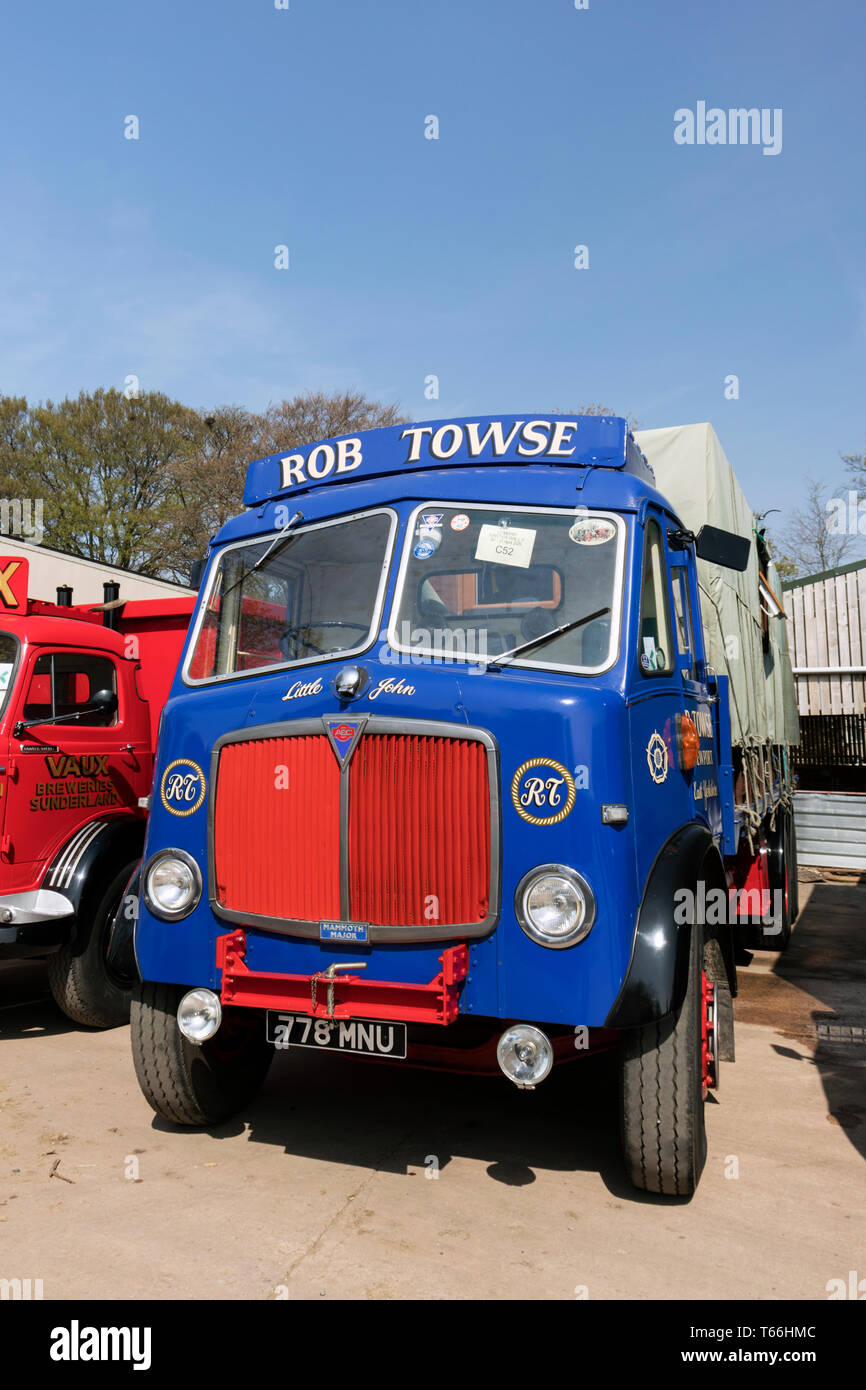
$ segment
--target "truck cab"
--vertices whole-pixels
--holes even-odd
[[[212,1124],[248,1104],[278,1047],[320,1048],[372,1056],[384,1063],[498,1070],[525,1090],[539,1085],[554,1065],[604,1047],[618,1050],[625,1165],[637,1186],[682,1195],[695,1190],[706,1152],[703,1102],[733,1050],[734,941],[730,921],[707,922],[697,906],[703,891],[728,892],[725,859],[737,850],[726,681],[707,666],[696,572],[696,540],[656,488],[652,471],[621,418],[522,416],[433,421],[335,439],[250,464],[243,513],[214,538],[200,597],[163,718],[134,942],[140,978],[133,995],[133,1055],[142,1090],[156,1112],[181,1124]],[[740,569],[749,543],[727,538]]]
[[[128,1018],[130,980],[112,974],[106,960],[107,936],[124,889],[141,855],[146,817],[143,805],[152,785],[155,727],[151,696],[162,679],[164,697],[192,605],[190,597],[110,606],[55,604],[27,597],[26,561],[2,559],[0,569],[17,571],[14,586],[4,585],[0,627],[0,958],[45,957],[54,998],[74,1020],[93,1026],[108,1026]],[[149,650],[155,630],[161,634],[163,675],[143,674],[142,644]]]

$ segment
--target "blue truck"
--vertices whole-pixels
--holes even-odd
[[[491,1070],[526,1090],[539,1086],[554,1065],[604,1048],[617,1050],[624,1164],[636,1187],[673,1196],[693,1193],[706,1159],[705,1098],[734,1052],[733,1009],[740,943],[784,947],[796,914],[796,851],[790,803],[790,670],[770,556],[709,426],[634,435],[619,417],[531,415],[440,420],[385,428],[320,442],[250,463],[242,512],[212,540],[193,619],[162,720],[137,913],[126,935],[118,923],[113,950],[135,954],[132,1050],[141,1091],[158,1114],[181,1125],[212,1125],[244,1109],[256,1094],[276,1050],[313,1048],[378,1059],[377,1064]]]

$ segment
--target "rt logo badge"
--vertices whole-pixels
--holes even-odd
[[[192,814],[200,808],[204,800],[206,791],[206,779],[203,771],[197,763],[187,757],[171,761],[164,771],[160,785],[160,794],[162,803],[166,810],[175,815],[187,816]]]
[[[566,767],[554,760],[545,758],[533,758],[522,764],[515,773],[511,785],[511,796],[514,807],[520,817],[533,825],[542,826],[554,825],[563,820],[572,811],[576,798],[576,787],[573,777]]]
[[[653,781],[657,784],[663,783],[667,776],[669,764],[667,746],[659,733],[654,731],[649,741],[646,754],[649,771]]]

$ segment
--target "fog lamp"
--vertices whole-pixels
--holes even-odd
[[[200,1045],[215,1035],[220,1026],[222,1015],[221,1002],[218,995],[206,988],[197,988],[187,992],[180,1001],[177,1013],[177,1021],[181,1032],[190,1042]]]
[[[532,1089],[549,1074],[553,1061],[553,1050],[551,1042],[543,1032],[532,1025],[518,1024],[510,1027],[502,1035],[497,1046],[497,1060],[505,1076],[521,1089]]]

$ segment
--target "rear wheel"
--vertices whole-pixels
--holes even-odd
[[[123,980],[111,971],[106,960],[111,925],[118,910],[126,886],[134,870],[135,860],[122,869],[110,883],[89,920],[79,920],[76,939],[48,958],[48,980],[54,999],[65,1014],[75,1022],[95,1028],[106,1028],[118,1026],[129,1021],[131,981]]]
[[[757,928],[756,943],[759,949],[784,951],[789,944],[795,912],[796,880],[796,860],[791,819],[787,811],[781,808],[777,811],[775,828],[768,832],[768,869],[771,898],[768,926],[761,925]],[[793,860],[794,883],[790,880]]]
[[[175,1123],[194,1127],[221,1123],[242,1109],[257,1093],[268,1070],[275,1049],[266,1041],[263,1017],[259,1011],[226,1008],[220,1028],[212,1038],[199,1046],[185,1039],[177,1023],[177,1009],[185,990],[182,986],[146,982],[134,988],[131,1015],[131,1036],[134,1066],[141,1090],[156,1113]]]
[[[695,1191],[706,1159],[704,1099],[708,1082],[717,1083],[718,1019],[709,1017],[716,995],[714,986],[705,987],[702,927],[690,927],[688,975],[685,997],[677,1015],[628,1031],[622,1040],[620,1102],[622,1147],[627,1173],[637,1188],[666,1195],[689,1196]],[[716,1067],[715,1078],[709,1072]]]

